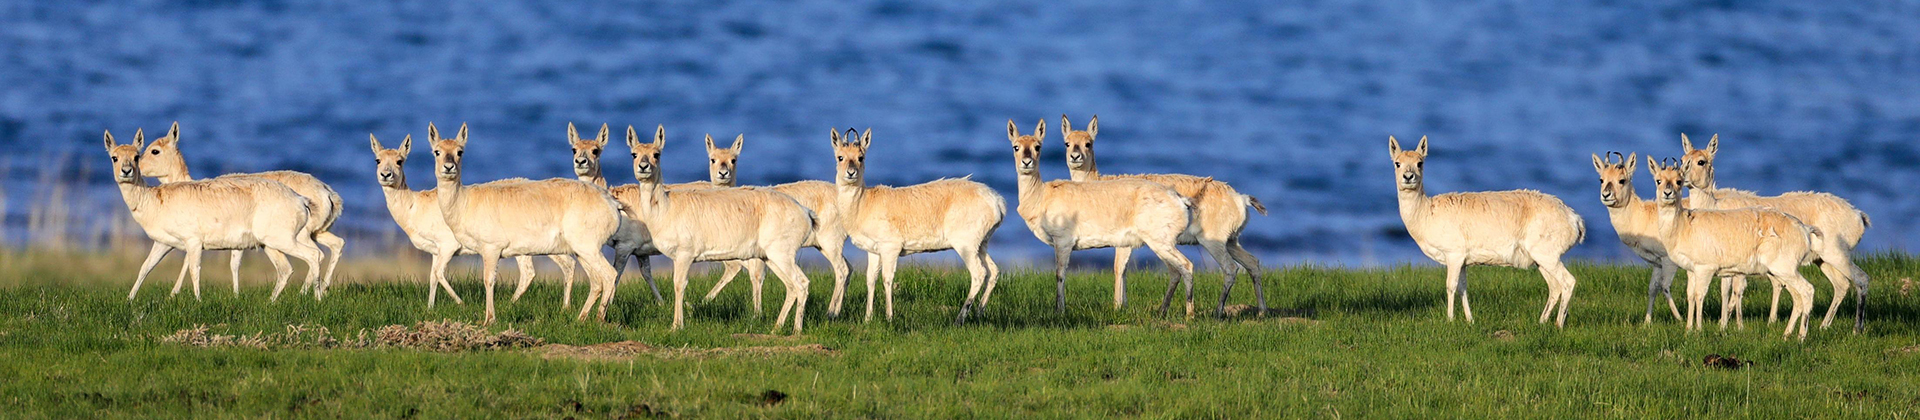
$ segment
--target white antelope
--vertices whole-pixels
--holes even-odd
[[[1561,262],[1561,256],[1574,245],[1583,241],[1586,233],[1582,219],[1558,198],[1532,190],[1485,192],[1461,192],[1428,196],[1423,189],[1424,161],[1428,154],[1427,139],[1423,136],[1415,150],[1403,150],[1394,138],[1389,139],[1390,155],[1395,167],[1400,215],[1409,233],[1424,254],[1447,267],[1447,312],[1449,321],[1454,319],[1453,310],[1456,297],[1468,322],[1473,320],[1463,271],[1467,265],[1487,265],[1531,268],[1537,265],[1548,286],[1548,299],[1538,322],[1545,323],[1552,319],[1557,327],[1563,327],[1577,281]],[[1559,307],[1557,319],[1553,318],[1555,306]]]
[[[685,292],[689,270],[695,261],[764,260],[786,287],[786,296],[774,327],[776,331],[783,327],[789,312],[793,314],[793,331],[797,334],[802,331],[809,281],[795,262],[798,249],[811,234],[813,223],[812,213],[790,197],[770,190],[747,188],[727,188],[671,190],[661,183],[660,153],[664,146],[664,129],[661,125],[651,143],[642,143],[632,126],[627,129],[627,143],[633,152],[633,168],[639,191],[639,205],[629,210],[646,229],[654,247],[674,262],[673,292],[674,316],[670,329],[677,330],[684,326]]]
[[[1191,204],[1171,187],[1139,179],[1117,179],[1079,182],[1068,180],[1042,181],[1037,161],[1046,135],[1043,121],[1037,122],[1033,135],[1021,135],[1012,121],[1008,121],[1008,136],[1014,152],[1019,194],[1018,213],[1036,237],[1054,249],[1056,266],[1056,312],[1065,313],[1066,272],[1072,251],[1086,249],[1148,247],[1165,262],[1172,274],[1161,308],[1162,315],[1166,314],[1178,285],[1185,284],[1187,317],[1193,317],[1192,264],[1176,247],[1179,235],[1188,230],[1191,220]],[[1116,310],[1124,299],[1123,282],[1115,280]]]
[[[1784,335],[1791,338],[1797,328],[1804,341],[1812,307],[1813,287],[1797,270],[1815,258],[1813,246],[1823,234],[1818,230],[1785,213],[1767,208],[1753,207],[1729,210],[1695,210],[1679,205],[1683,178],[1678,160],[1671,165],[1661,165],[1649,157],[1648,161],[1657,187],[1656,199],[1663,239],[1673,262],[1688,272],[1689,313],[1687,319],[1687,330],[1701,328],[1703,303],[1712,277],[1727,275],[1768,275],[1776,285],[1784,287],[1794,300]]]
[[[845,288],[850,276],[850,269],[843,252],[846,242],[847,234],[840,221],[836,190],[833,184],[823,181],[808,180],[764,187],[788,195],[813,212],[816,219],[814,233],[803,246],[818,249],[828,262],[834,276],[833,292],[827,308],[829,317],[837,317],[841,311]],[[711,137],[706,138],[706,145],[709,162],[710,181],[714,187],[734,188],[737,183],[738,160],[744,144],[744,136],[740,136],[727,148],[716,147]],[[754,260],[727,263],[719,281],[703,299],[709,301],[715,299],[720,291],[731,282],[743,267],[748,272],[757,313],[763,275],[759,271],[764,267]]]
[[[1268,309],[1264,296],[1259,259],[1241,246],[1239,238],[1249,219],[1247,209],[1252,208],[1264,216],[1268,210],[1254,197],[1239,193],[1228,184],[1211,178],[1177,174],[1131,174],[1111,175],[1101,174],[1095,160],[1093,146],[1098,131],[1097,116],[1092,118],[1084,131],[1074,131],[1067,117],[1062,115],[1062,129],[1066,147],[1066,157],[1073,181],[1119,179],[1141,179],[1172,187],[1192,203],[1192,225],[1180,237],[1180,244],[1201,245],[1224,271],[1224,284],[1219,311],[1224,314],[1225,303],[1237,279],[1236,272],[1245,270],[1254,284],[1258,314],[1264,314]],[[1124,273],[1134,247],[1115,247],[1114,269],[1117,292],[1124,284]],[[1124,303],[1125,295],[1116,294],[1116,308]]]
[[[301,293],[313,292],[317,300],[324,294],[331,282],[344,250],[345,239],[329,232],[343,211],[342,198],[328,185],[309,174],[293,171],[269,171],[271,172],[226,174],[217,178],[233,178],[240,177],[257,178],[284,184],[309,201],[310,208],[305,229],[315,242],[331,251],[324,275],[317,284],[305,282],[301,287]],[[194,181],[179,147],[180,133],[179,122],[174,122],[166,135],[154,141],[147,149],[141,165],[143,176],[155,178],[162,184]],[[230,254],[230,269],[232,273],[234,290],[238,294],[240,280],[239,275],[243,250],[232,250]],[[155,244],[152,253],[164,252],[159,244]]]
[[[180,182],[150,186],[141,174],[144,134],[137,130],[133,144],[117,145],[109,131],[104,136],[104,144],[111,160],[114,179],[133,218],[157,245],[143,263],[128,299],[134,299],[146,276],[164,255],[172,249],[181,249],[186,255],[182,279],[177,279],[172,292],[178,294],[186,273],[191,273],[196,300],[200,297],[200,258],[203,250],[240,250],[264,247],[275,269],[276,283],[269,300],[276,300],[287,284],[292,271],[284,255],[292,255],[307,264],[306,283],[316,282],[324,256],[307,230],[310,203],[284,184],[257,178],[230,178]]]
[[[444,219],[460,246],[481,255],[483,263],[486,303],[484,323],[495,321],[494,292],[499,258],[527,255],[571,255],[584,267],[591,285],[577,318],[583,320],[599,304],[598,319],[603,320],[614,293],[614,269],[600,254],[600,249],[620,226],[619,204],[602,188],[578,180],[556,179],[501,184],[461,185],[464,148],[467,144],[467,127],[463,123],[454,139],[441,139],[435,126],[430,123],[428,136],[435,159],[436,199]]]
[[[572,167],[578,179],[606,190],[625,209],[633,209],[639,205],[639,190],[637,185],[630,184],[610,187],[603,174],[600,159],[609,141],[609,128],[604,122],[597,137],[590,140],[580,138],[573,124],[568,123],[568,140],[573,153]],[[606,244],[614,249],[613,253],[616,282],[622,276],[630,256],[637,261],[639,271],[657,302],[665,302],[653,278],[649,256],[660,254],[653,246],[643,225],[626,212],[620,212],[620,226]],[[568,287],[570,293],[571,283]]]
[[[415,191],[408,187],[403,166],[410,153],[411,135],[406,136],[397,149],[385,149],[371,133],[370,144],[376,160],[377,180],[382,189],[387,208],[396,223],[406,235],[413,246],[432,255],[429,277],[429,291],[428,308],[434,305],[439,288],[443,288],[456,303],[464,304],[445,276],[446,266],[455,255],[475,255],[474,250],[461,247],[441,213],[435,190]],[[548,255],[560,268],[567,286],[563,294],[563,307],[570,307],[575,262],[571,257],[563,255]],[[517,302],[534,276],[532,256],[514,256],[519,269],[519,284],[512,299]],[[526,182],[530,180],[516,178],[497,181],[488,184]]]
[[[1683,161],[1691,208],[1704,209],[1727,209],[1749,207],[1763,207],[1779,210],[1820,230],[1822,240],[1814,245],[1818,259],[1814,260],[1833,287],[1833,296],[1821,326],[1829,328],[1851,285],[1856,296],[1855,333],[1863,331],[1865,298],[1870,278],[1851,261],[1851,254],[1872,222],[1869,217],[1846,200],[1831,194],[1815,192],[1790,192],[1776,196],[1764,197],[1748,191],[1717,188],[1714,177],[1714,160],[1717,153],[1717,135],[1713,136],[1706,149],[1694,149],[1686,136],[1682,133]],[[1777,319],[1781,284],[1776,283],[1769,318],[1770,323]],[[1745,285],[1744,278],[1737,278],[1732,287],[1736,294],[1743,294]],[[1727,302],[1740,302],[1737,295],[1728,297]],[[1738,309],[1737,303],[1728,306]]]
[[[1676,320],[1683,319],[1671,294],[1671,283],[1679,268],[1667,255],[1666,248],[1660,241],[1661,234],[1658,211],[1654,202],[1640,199],[1632,186],[1637,163],[1637,153],[1625,156],[1620,160],[1618,152],[1609,152],[1608,160],[1593,154],[1593,165],[1600,178],[1600,201],[1607,209],[1611,223],[1624,245],[1654,268],[1649,280],[1647,308],[1644,323],[1651,324],[1658,296],[1664,294],[1669,304],[1669,308]]]
[[[876,278],[884,278],[886,293],[886,320],[892,320],[894,280],[899,257],[909,254],[953,250],[960,256],[970,274],[970,287],[961,304],[956,322],[964,322],[976,308],[985,306],[997,281],[999,270],[987,251],[988,241],[1005,215],[1005,200],[986,185],[965,179],[944,179],[907,187],[867,186],[864,179],[866,154],[871,143],[871,128],[861,134],[856,142],[851,128],[845,142],[836,128],[830,134],[836,161],[837,200],[843,225],[853,244],[868,253],[866,321],[872,320]]]

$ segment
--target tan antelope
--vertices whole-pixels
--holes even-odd
[[[1688,272],[1689,311],[1686,328],[1691,330],[1702,327],[1702,308],[1712,277],[1728,275],[1768,275],[1775,284],[1783,286],[1793,298],[1793,307],[1788,318],[1785,335],[1790,338],[1798,328],[1800,339],[1805,340],[1812,307],[1813,287],[1797,270],[1815,258],[1813,246],[1824,233],[1787,214],[1773,209],[1754,207],[1729,210],[1695,210],[1679,205],[1683,176],[1679,162],[1670,158],[1668,165],[1662,165],[1648,157],[1657,189],[1656,198],[1663,240],[1673,262]]]
[[[1267,214],[1266,208],[1254,197],[1239,193],[1228,184],[1211,178],[1177,174],[1101,174],[1095,161],[1093,147],[1098,131],[1097,116],[1092,118],[1084,131],[1073,130],[1069,120],[1062,115],[1062,132],[1066,145],[1066,157],[1073,181],[1119,179],[1141,179],[1172,187],[1192,203],[1193,224],[1181,236],[1179,244],[1201,245],[1221,267],[1224,273],[1224,287],[1218,312],[1224,314],[1226,301],[1237,279],[1237,271],[1244,270],[1253,282],[1256,296],[1257,312],[1263,315],[1267,310],[1258,259],[1242,247],[1239,239],[1249,219],[1247,209],[1252,208],[1263,215]],[[1115,247],[1114,269],[1117,289],[1124,287],[1124,273],[1133,251],[1133,247]],[[1124,305],[1124,296],[1116,295],[1116,306]]]
[[[1473,321],[1463,270],[1467,265],[1487,265],[1529,268],[1537,266],[1548,286],[1548,300],[1538,322],[1545,323],[1552,319],[1557,327],[1563,327],[1576,282],[1560,260],[1568,249],[1584,240],[1586,231],[1582,219],[1558,198],[1532,190],[1485,192],[1460,192],[1428,196],[1424,189],[1424,161],[1428,155],[1427,139],[1423,136],[1415,150],[1403,150],[1392,136],[1389,137],[1390,154],[1395,170],[1400,214],[1409,233],[1424,254],[1447,267],[1447,289],[1448,319],[1452,320],[1456,296],[1468,323]],[[1557,319],[1553,318],[1555,307],[1559,308]]]
[[[607,190],[622,208],[631,209],[639,205],[639,188],[633,184],[610,187],[602,172],[600,157],[608,144],[610,134],[608,125],[603,123],[598,136],[590,140],[580,138],[573,124],[568,123],[568,140],[573,152],[572,167],[578,179]],[[665,302],[653,278],[649,256],[660,254],[652,245],[645,228],[625,212],[621,212],[621,224],[607,244],[615,250],[613,254],[616,282],[623,275],[629,256],[638,261],[639,271],[657,302]],[[567,287],[570,293],[571,287],[570,283]]]
[[[1669,308],[1676,320],[1683,319],[1671,294],[1672,281],[1679,268],[1667,255],[1665,246],[1660,243],[1661,236],[1659,216],[1655,202],[1639,199],[1633,185],[1633,176],[1636,171],[1637,153],[1623,156],[1616,152],[1610,152],[1604,161],[1600,155],[1593,155],[1593,164],[1600,177],[1600,201],[1607,209],[1611,223],[1624,246],[1655,268],[1649,280],[1647,308],[1644,323],[1651,324],[1658,296],[1664,294],[1669,304]]]
[[[384,196],[387,208],[396,223],[406,235],[413,246],[430,254],[432,259],[429,275],[429,308],[433,307],[438,289],[443,288],[456,303],[464,303],[451,286],[445,275],[447,265],[455,255],[475,255],[475,250],[461,247],[441,213],[435,190],[415,191],[408,187],[403,166],[410,153],[411,135],[406,136],[397,149],[385,149],[371,133],[370,144],[376,160],[376,177]],[[563,307],[571,307],[571,288],[574,278],[574,259],[565,255],[548,255],[550,259],[560,267],[567,286],[563,293]],[[512,299],[517,302],[534,276],[532,256],[519,256],[514,258],[519,268],[519,284]],[[516,178],[496,181],[488,184],[530,182],[525,179]]]
[[[322,297],[333,279],[335,270],[344,251],[345,240],[329,231],[344,210],[341,197],[328,185],[309,174],[293,171],[269,171],[271,172],[225,174],[218,178],[251,177],[282,183],[311,202],[306,229],[315,242],[331,251],[325,272],[318,284],[306,283],[301,286],[301,293],[314,292],[316,299]],[[166,135],[154,141],[147,149],[141,166],[143,176],[155,178],[162,184],[190,181],[194,179],[179,148],[180,132],[179,122],[174,122]],[[229,259],[234,289],[238,295],[242,250],[232,250]],[[156,243],[154,250],[158,250],[161,245]]]
[[[1851,255],[1871,222],[1869,217],[1846,200],[1831,194],[1816,192],[1790,192],[1776,196],[1764,197],[1749,191],[1716,188],[1713,163],[1717,152],[1718,136],[1714,135],[1705,149],[1695,149],[1682,133],[1683,157],[1687,185],[1690,189],[1690,207],[1702,209],[1727,209],[1749,207],[1764,207],[1779,210],[1820,230],[1822,241],[1814,245],[1819,257],[1815,261],[1833,287],[1833,296],[1822,323],[1823,328],[1829,327],[1850,286],[1856,296],[1855,333],[1864,331],[1864,305],[1870,278],[1851,261]],[[1777,318],[1781,285],[1776,282],[1769,317],[1770,324]],[[1732,286],[1737,294],[1744,290],[1745,285],[1743,277]],[[1728,302],[1739,302],[1738,297],[1729,297]]]
[[[886,320],[892,320],[894,280],[899,257],[908,254],[954,250],[961,258],[970,274],[970,287],[961,304],[956,323],[963,323],[977,307],[985,307],[997,281],[999,270],[987,251],[988,241],[1005,215],[1005,200],[986,185],[965,179],[943,179],[907,187],[869,186],[865,183],[865,159],[871,142],[871,128],[859,135],[856,142],[851,128],[844,141],[836,127],[830,133],[836,164],[837,203],[841,212],[841,220],[852,244],[868,253],[867,283],[868,289],[866,320],[872,320],[876,278],[883,278],[886,291]]]
[[[481,255],[483,263],[486,303],[484,323],[495,321],[494,292],[499,258],[527,255],[572,255],[590,278],[589,289],[578,316],[582,321],[598,305],[597,317],[603,321],[614,292],[614,270],[599,251],[620,226],[619,205],[604,189],[578,180],[556,179],[501,184],[461,185],[463,153],[468,141],[467,128],[463,123],[455,138],[443,140],[430,122],[428,136],[435,159],[436,197],[443,217],[460,246]]]
[[[695,261],[764,260],[786,287],[786,298],[776,319],[775,331],[783,327],[789,312],[793,314],[794,334],[802,331],[809,281],[795,261],[798,248],[805,243],[813,228],[813,214],[789,196],[769,190],[749,188],[723,188],[671,190],[661,183],[660,153],[664,146],[664,126],[658,127],[652,143],[641,143],[637,132],[629,125],[626,138],[634,159],[633,169],[639,190],[639,205],[630,209],[631,215],[645,227],[654,247],[674,262],[673,292],[674,316],[670,329],[677,330],[684,326],[685,292],[690,267]]]
[[[1161,308],[1163,316],[1167,313],[1177,285],[1185,284],[1187,317],[1193,317],[1192,264],[1176,247],[1179,236],[1187,230],[1191,220],[1191,204],[1171,187],[1139,179],[1122,179],[1087,181],[1058,180],[1047,182],[1040,177],[1038,160],[1045,136],[1045,121],[1040,120],[1031,135],[1021,135],[1012,121],[1008,121],[1008,136],[1013,146],[1019,193],[1018,213],[1036,237],[1054,249],[1056,266],[1056,312],[1064,313],[1066,272],[1072,251],[1084,249],[1148,247],[1165,262],[1172,274]],[[1115,281],[1115,310],[1124,300],[1123,282]]]
[[[182,278],[176,280],[172,293],[180,292],[185,273],[191,273],[196,300],[200,298],[200,257],[203,250],[242,250],[264,247],[275,269],[276,283],[269,300],[276,300],[287,284],[292,271],[284,255],[292,255],[308,265],[305,282],[312,283],[318,279],[323,255],[307,229],[310,202],[283,184],[263,179],[242,177],[179,182],[150,186],[142,175],[144,133],[136,130],[134,143],[118,145],[109,131],[104,134],[104,146],[110,157],[114,179],[133,218],[156,244],[142,265],[127,299],[134,299],[145,278],[162,257],[173,249],[181,249],[186,255]]]
[[[847,234],[841,225],[835,186],[825,181],[807,180],[765,187],[791,197],[815,213],[816,225],[813,234],[803,246],[818,249],[828,262],[833,273],[834,290],[828,306],[828,317],[837,317],[841,310],[845,290],[850,274],[850,269],[844,255]],[[711,184],[718,187],[736,188],[738,161],[744,142],[744,135],[737,137],[730,147],[719,148],[709,136],[706,143]],[[731,282],[743,267],[748,271],[757,313],[763,275],[758,271],[763,266],[754,260],[746,260],[738,263],[728,262],[719,281],[705,297],[705,301],[712,301],[724,287]]]

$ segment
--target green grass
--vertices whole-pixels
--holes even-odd
[[[643,356],[615,361],[548,360],[529,350],[441,353],[391,349],[203,349],[156,342],[156,337],[204,323],[234,333],[281,331],[289,324],[319,324],[344,337],[359,329],[443,319],[477,321],[479,287],[468,273],[457,285],[469,303],[426,308],[419,278],[354,280],[318,303],[297,294],[269,305],[265,287],[252,285],[237,299],[225,286],[224,264],[209,263],[206,299],[165,298],[172,274],[165,265],[134,302],[124,298],[133,271],[126,263],[74,256],[70,263],[0,264],[0,417],[153,417],[612,418],[631,414],[689,417],[1138,417],[1511,418],[1564,417],[1914,418],[1920,403],[1920,353],[1895,350],[1920,344],[1920,298],[1900,294],[1900,281],[1920,272],[1920,258],[1881,255],[1860,261],[1875,278],[1868,335],[1851,335],[1849,315],[1803,342],[1787,341],[1765,321],[1767,282],[1756,280],[1747,300],[1747,329],[1686,333],[1664,312],[1653,327],[1642,327],[1647,268],[1573,264],[1580,285],[1565,330],[1535,324],[1546,288],[1534,272],[1495,268],[1469,269],[1477,323],[1445,321],[1441,269],[1425,266],[1360,271],[1291,267],[1266,273],[1268,301],[1298,319],[1164,319],[1151,310],[1166,285],[1163,271],[1135,268],[1127,308],[1111,310],[1111,277],[1105,270],[1078,270],[1069,281],[1069,312],[1054,314],[1052,276],[1028,270],[1009,270],[984,319],[961,327],[951,323],[965,285],[963,272],[914,267],[900,273],[895,321],[861,323],[866,288],[857,274],[843,319],[825,319],[829,283],[816,272],[806,336],[793,340],[735,337],[739,333],[767,333],[783,292],[770,281],[764,317],[753,318],[740,285],[711,305],[695,305],[685,331],[667,332],[668,307],[653,303],[638,280],[625,282],[606,323],[572,321],[548,272],[520,303],[501,303],[501,324],[556,343],[583,344],[635,339],[657,347],[706,348],[817,343],[835,350],[833,354],[690,357]],[[1206,271],[1194,287],[1204,313],[1210,311],[1220,289],[1218,272]],[[1711,352],[1754,361],[1751,368],[1733,371],[1697,366]],[[758,396],[769,389],[792,395],[782,405],[762,406]],[[1242,280],[1231,303],[1251,303],[1252,284]],[[703,293],[713,282],[711,274],[694,279],[688,294]],[[1825,280],[1813,276],[1823,303]]]

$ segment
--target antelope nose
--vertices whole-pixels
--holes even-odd
[[[589,160],[583,159],[576,159],[574,162],[576,165],[583,166],[587,164]]]
[[[1075,153],[1077,154],[1070,154],[1069,157],[1072,160],[1077,161],[1082,159],[1082,155]]]

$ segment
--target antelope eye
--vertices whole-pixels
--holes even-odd
[[[111,160],[114,162],[118,162],[118,158],[116,157],[111,157]]]
[[[592,152],[595,157],[599,157],[601,155],[602,151],[598,149],[596,149]]]
[[[1707,162],[1705,160],[1701,160],[1697,162],[1698,167],[1699,166],[1706,166]]]
[[[1401,163],[1397,162],[1394,162],[1394,164],[1395,168],[1399,168],[1401,167]]]
[[[160,154],[160,150],[158,149],[152,149],[149,154],[156,155]]]
[[[456,152],[456,157],[460,157],[463,156],[464,152],[463,150]]]
[[[1416,163],[1416,167],[1419,168],[1423,169],[1424,165],[1424,162],[1418,162],[1420,163]]]
[[[717,160],[713,159],[710,159],[710,164],[714,164],[718,163]]]
[[[433,151],[434,156],[438,157],[439,156],[441,155],[441,152],[437,150]]]
[[[836,161],[842,161],[842,163],[845,159],[845,158],[840,156],[836,156]]]
[[[656,160],[660,158],[660,153],[656,152],[651,156]]]

